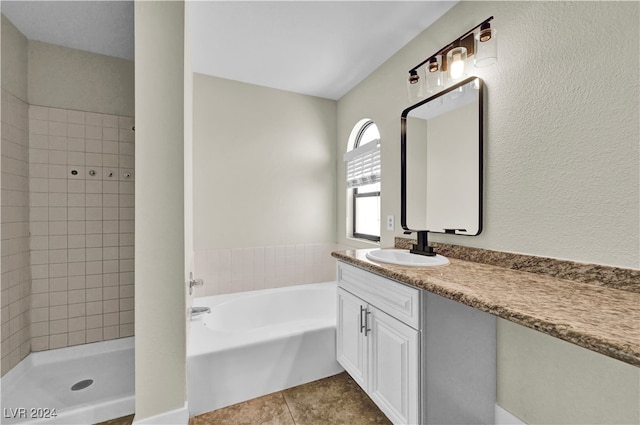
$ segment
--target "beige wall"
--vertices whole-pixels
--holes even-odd
[[[1,37],[2,50],[1,70],[2,80],[1,84],[2,88],[15,96],[25,102],[28,100],[28,82],[27,78],[28,66],[28,39],[3,15],[1,15],[1,27],[2,32]]]
[[[640,379],[639,368],[582,348],[569,343],[506,321],[500,321],[498,327],[500,337],[498,345],[498,402],[530,424],[640,424]]]
[[[639,191],[637,170],[638,156],[638,30],[638,4],[630,2],[461,2],[384,64],[338,102],[338,153],[345,150],[349,132],[361,117],[370,117],[379,126],[382,140],[382,217],[391,214],[399,216],[399,160],[400,112],[408,106],[405,83],[408,69],[467,29],[493,15],[498,32],[499,62],[491,68],[472,68],[472,73],[484,79],[487,91],[486,115],[485,224],[483,233],[478,237],[434,236],[434,240],[487,248],[626,267],[640,267]],[[338,165],[338,239],[345,242],[344,166]],[[616,66],[594,67],[594,59],[607,50],[618,57]],[[382,245],[391,246],[400,229],[393,232],[382,229]]]
[[[493,15],[499,38],[499,62],[491,67],[471,71],[486,82],[485,197],[484,231],[477,237],[434,235],[432,239],[451,243],[618,266],[638,268],[640,263],[639,145],[639,3],[632,2],[461,2],[363,81],[338,101],[338,152],[344,152],[351,129],[363,116],[373,119],[380,129],[382,142],[382,215],[400,215],[399,184],[399,164],[400,112],[408,106],[405,84],[409,69],[472,26]],[[553,411],[530,397],[543,392],[560,406],[573,403],[572,391],[550,388],[541,364],[518,362],[514,372],[505,359],[518,357],[520,340],[536,332],[517,326],[508,333],[502,321],[497,329],[500,347],[498,397],[507,409],[533,423],[548,423]],[[612,397],[628,401],[627,394],[637,394],[640,383],[640,369],[594,354],[578,368],[582,374],[630,374],[630,378],[614,388],[592,386],[593,392],[580,392],[580,404],[608,409],[604,400]],[[366,246],[346,239],[344,167],[338,163],[338,242]],[[553,362],[571,363],[576,356],[574,351],[561,350],[550,339],[538,339],[536,352]],[[578,389],[584,382],[578,373],[555,370],[557,380],[566,382],[565,388]],[[383,226],[381,245],[388,247],[402,230],[388,231]],[[616,57],[616,66],[595,66],[598,57]],[[639,408],[637,400],[620,407],[633,418]],[[581,421],[579,413],[571,410],[558,421]]]
[[[125,116],[134,116],[134,62],[123,59],[65,47],[34,40],[29,40],[2,14],[2,88],[29,104]]]
[[[189,274],[193,272],[196,277],[200,278],[195,269],[194,248],[193,241],[194,235],[193,212],[193,94],[193,81],[192,60],[189,19],[185,19],[184,44],[184,155],[184,211],[185,233],[185,281],[189,281]],[[193,300],[193,290],[190,295],[188,289],[185,285],[186,309],[191,308]],[[189,12],[190,2],[185,2],[185,16],[188,16]],[[189,336],[187,327],[187,341]]]
[[[29,104],[127,116],[134,116],[134,62],[127,60],[41,42],[29,40],[28,56]]]
[[[427,179],[427,168],[424,160],[427,154],[427,145],[426,140],[432,122],[419,118],[407,117],[407,153],[406,162],[411,178],[407,179],[406,194],[407,198],[406,223],[409,228],[416,229],[426,229],[427,209],[427,193],[426,189]],[[398,220],[398,225],[401,225],[400,220]]]
[[[335,231],[335,133],[336,102],[329,100],[197,74],[194,79],[194,229],[194,249],[199,250],[333,242]]]
[[[185,282],[184,171],[184,83],[184,2],[135,2],[136,100],[136,245],[135,250],[136,332],[136,423],[174,410],[182,410],[187,423],[185,406],[186,358]]]
[[[476,234],[480,230],[478,226],[479,186],[478,138],[479,130],[477,101],[468,105],[460,107],[452,114],[443,114],[428,121],[428,154],[418,160],[426,162],[428,187],[426,205],[426,227],[421,228],[443,231],[447,229],[462,229],[469,234]],[[443,174],[448,177],[442,179]]]

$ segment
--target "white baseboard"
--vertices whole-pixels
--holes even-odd
[[[181,408],[166,412],[139,420],[135,417],[132,425],[188,425],[189,419],[189,414],[187,404],[185,401],[185,405]]]
[[[527,425],[526,423],[497,404],[495,406],[495,425]]]

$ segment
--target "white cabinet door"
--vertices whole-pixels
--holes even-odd
[[[338,287],[337,318],[337,360],[345,369],[354,380],[366,391],[367,389],[367,349],[365,337],[361,329],[364,318],[364,310],[366,303],[357,297]]]
[[[367,337],[369,357],[368,393],[372,399],[394,424],[419,424],[419,418],[419,332],[372,306],[368,306],[370,313],[368,320],[369,331]]]

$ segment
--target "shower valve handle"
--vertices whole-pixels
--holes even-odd
[[[192,272],[190,272],[189,279],[189,295],[193,295],[193,288],[196,286],[203,286],[204,282],[203,279],[195,279]]]

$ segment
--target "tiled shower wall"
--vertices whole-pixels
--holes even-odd
[[[1,326],[1,374],[3,375],[30,353],[29,316],[30,303],[29,256],[29,191],[28,132],[28,104],[2,89],[1,118],[2,122],[1,147],[1,196],[0,203],[2,207],[1,218],[1,291],[0,296]]]
[[[133,118],[31,105],[29,109],[29,160],[31,279],[31,350],[39,351],[134,335],[134,143]]]
[[[196,251],[194,255],[194,272],[196,277],[204,280],[204,286],[196,288],[195,296],[205,296],[272,288],[317,282],[332,281],[336,279],[336,265],[335,260],[331,255],[332,251],[348,248],[330,243],[319,243],[317,244],[307,244],[208,250]]]

